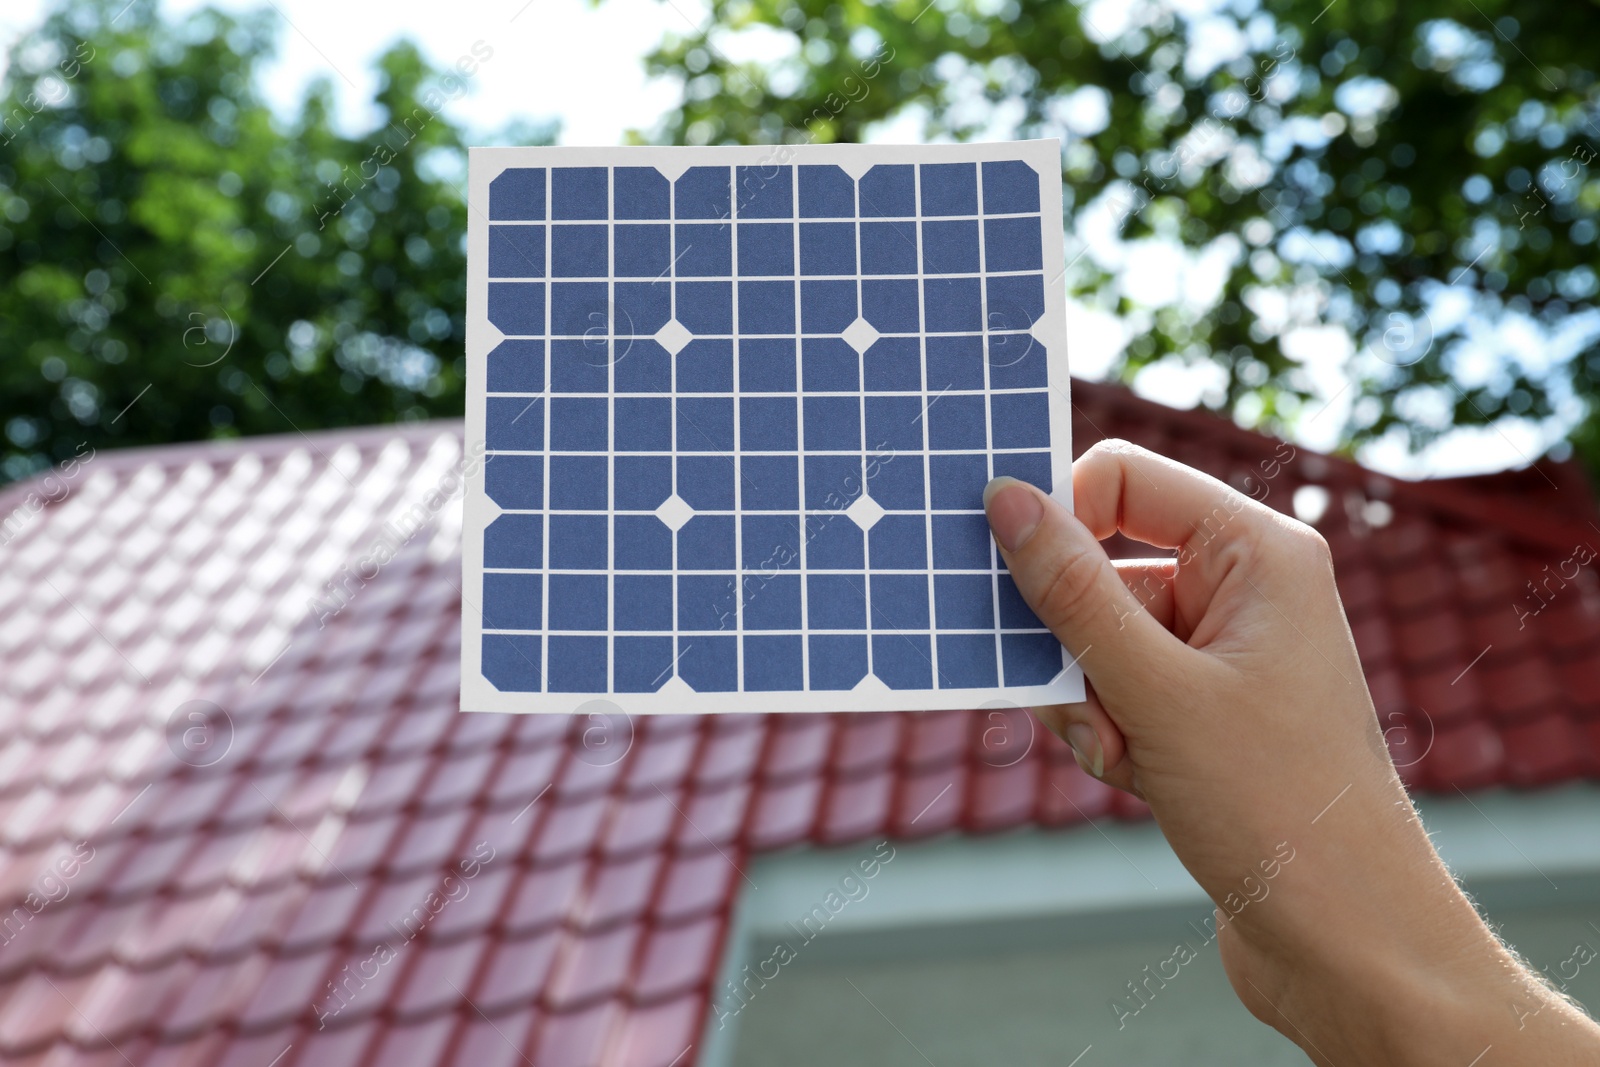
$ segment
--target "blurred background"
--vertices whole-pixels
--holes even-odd
[[[90,449],[459,415],[463,405],[464,145],[502,143],[719,143],[1062,138],[1073,371],[1175,406],[1218,409],[1238,422],[1402,476],[1477,473],[1575,455],[1600,470],[1600,322],[1595,265],[1600,99],[1591,5],[1308,0],[1303,2],[956,0],[507,0],[460,9],[415,0],[372,9],[303,0],[202,4],[181,0],[11,0],[0,20],[5,55],[0,189],[0,479],[15,480]]]

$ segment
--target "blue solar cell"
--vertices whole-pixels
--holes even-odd
[[[488,449],[496,451],[537,451],[544,449],[544,400],[539,398],[503,397],[489,397],[486,406],[486,442]]]
[[[835,165],[803,165],[798,168],[799,213],[802,218],[849,218],[855,216],[855,183],[843,169]]]
[[[690,455],[677,458],[677,493],[694,510],[732,510],[735,506],[735,462],[732,456],[712,455]]]
[[[868,460],[867,473],[868,494],[882,507],[889,509],[922,509],[925,505],[923,459],[920,451],[911,453],[879,455]]]
[[[610,311],[609,286],[603,282],[556,282],[551,284],[551,334],[557,336],[605,336],[610,330]]]
[[[706,277],[727,277],[732,271],[732,226],[727,223],[712,224],[679,224],[674,227],[674,273],[681,278]]]
[[[978,332],[984,328],[984,316],[982,307],[979,278],[951,277],[924,278],[925,321],[929,332],[940,333]],[[991,283],[997,280],[1013,280],[1007,279],[990,279]],[[1024,323],[1021,329],[1032,323]]]
[[[1015,393],[1001,393],[991,396],[992,432],[994,448],[1044,448],[1050,444],[1048,394],[1043,391]]]
[[[860,630],[866,627],[866,586],[864,572],[849,574],[810,574],[806,576],[806,607],[808,623],[812,629],[829,629]]]
[[[813,510],[844,510],[862,493],[863,461],[860,455],[813,455],[804,457],[805,495],[807,508]]]
[[[1052,460],[1049,452],[999,453],[994,458],[994,476],[1009,476],[1029,483],[1047,492],[1053,491]]]
[[[617,510],[653,511],[672,494],[672,459],[667,456],[619,456],[614,460],[615,503]]]
[[[964,390],[976,390],[985,388],[983,339],[977,335],[930,336],[926,341],[928,389],[931,393],[949,389]]]
[[[602,398],[553,397],[550,402],[550,448],[554,451],[593,451],[604,452],[608,450],[608,401]],[[634,400],[630,404],[643,404],[651,402]]]
[[[994,331],[1028,330],[1044,314],[1044,291],[1042,274],[1018,275],[991,276],[987,280],[987,293],[990,329]]]
[[[515,220],[541,220],[545,218],[545,196],[546,172],[544,168],[512,168],[504,171],[491,181],[489,192],[489,218],[494,221]]]
[[[664,636],[620,636],[614,639],[614,685],[616,692],[655,692],[672,675],[673,659],[673,638]]]
[[[757,581],[781,571],[799,569],[801,561],[800,519],[798,515],[744,514],[740,520],[742,565],[746,572],[755,572]]]
[[[510,568],[537,569],[543,567],[543,515],[503,514],[490,523],[484,533],[484,566],[490,568]]]
[[[506,634],[484,634],[482,641],[483,676],[501,692],[537,692],[542,687],[541,656],[541,637]]]
[[[763,166],[741,166],[736,168],[737,194],[737,215],[740,219],[755,218],[794,218],[793,168],[788,165],[767,165]]]
[[[1051,633],[1007,633],[1000,636],[1006,685],[1041,685],[1049,683],[1064,666],[1063,648]]]
[[[554,569],[604,570],[608,567],[609,540],[607,536],[608,517],[601,515],[572,514],[552,514],[549,519],[549,566]]]
[[[928,577],[924,574],[874,574],[869,575],[869,587],[873,630],[927,630],[930,623]]]
[[[1044,387],[1048,386],[1048,358],[1044,345],[1028,334],[1014,334],[997,333],[988,337],[988,360],[991,388],[998,389]]]
[[[623,397],[614,400],[616,420],[615,449],[620,452],[670,451],[672,446],[672,401],[667,398]]]
[[[733,570],[736,565],[735,519],[730,515],[695,515],[678,532],[678,554],[677,565],[680,570]]]
[[[909,337],[883,337],[874,342],[864,353],[864,386],[868,391],[914,391],[922,388],[921,354],[918,339]]]
[[[962,514],[944,513],[931,516],[933,551],[933,566],[937,569],[987,569],[991,567],[991,539],[988,524],[983,514]]]
[[[489,278],[543,278],[545,274],[545,227],[541,225],[495,225],[490,227],[489,246]]]
[[[853,223],[802,223],[800,227],[800,252],[799,261],[800,273],[804,275],[854,275],[856,271],[856,231]]]
[[[996,272],[1042,270],[1042,251],[1040,221],[1037,217],[1016,217],[1010,218],[986,219],[984,223],[984,247],[985,269]]]
[[[734,447],[733,398],[713,397],[680,397],[675,402],[677,417],[677,449],[681,452],[732,452]]]
[[[871,641],[873,673],[889,687],[897,690],[926,689],[932,687],[932,665],[931,642],[928,634],[895,633],[891,634],[873,634]]]
[[[491,323],[504,333],[510,335],[539,335],[545,333],[545,285],[541,283],[511,282],[490,282],[488,288],[487,315]]]
[[[930,402],[927,413],[929,449],[936,451],[981,449],[987,447],[984,397],[980,394],[951,394],[940,395],[936,403]]]
[[[995,624],[992,600],[992,577],[987,574],[934,574],[935,621],[938,627],[945,630],[978,629],[993,629]]]
[[[923,249],[923,272],[929,274],[957,274],[976,273],[980,268],[978,224],[976,220],[925,221],[922,225]]]
[[[740,420],[740,447],[742,451],[796,451],[798,447],[796,403],[792,397],[742,397],[739,402]]]
[[[792,338],[755,338],[739,340],[739,383],[743,392],[793,392],[796,388],[796,340]]]
[[[752,635],[744,637],[744,688],[751,691],[796,691],[804,689],[803,650],[802,638],[798,634],[788,635]]]
[[[935,510],[982,510],[982,491],[989,479],[986,454],[961,454],[953,455],[935,454],[930,457],[931,506]]]
[[[887,451],[897,454],[910,451],[921,451],[923,440],[923,401],[917,396],[869,396],[865,398],[866,440],[869,449],[881,452]]]
[[[678,675],[697,692],[728,692],[738,688],[737,666],[738,650],[737,638],[732,636],[695,636],[679,638]]]
[[[918,270],[918,246],[916,226],[911,222],[896,223],[862,222],[860,229],[861,274],[866,275],[893,275],[916,274]]]
[[[741,462],[741,476],[739,480],[740,507],[748,511],[795,510],[799,505],[799,460],[793,456],[747,456]]]
[[[738,597],[736,584],[732,575],[682,575],[677,578],[677,627],[683,631],[721,631],[734,629],[737,617]]]
[[[642,571],[671,570],[673,560],[673,532],[654,515],[618,515],[612,520],[615,537],[614,567],[620,571]]]
[[[551,239],[551,276],[557,278],[582,278],[607,277],[609,273],[609,234],[606,225],[569,225],[552,226]]]
[[[739,326],[741,334],[793,334],[795,330],[795,287],[793,281],[739,281],[738,286],[739,314]]]
[[[744,582],[742,598],[745,628],[751,630],[798,630],[803,628],[802,611],[801,577],[793,574],[758,575]]]
[[[489,572],[483,575],[483,620],[485,629],[504,630],[537,630],[542,628],[543,576],[538,574]]]
[[[616,393],[664,393],[672,391],[672,357],[662,346],[652,340],[640,338],[620,339],[613,344],[613,388]]]
[[[809,637],[810,688],[817,690],[847,690],[853,688],[864,678],[868,670],[868,646],[866,633],[858,634],[814,634]]]
[[[607,638],[602,636],[552,635],[548,638],[549,654],[549,689],[553,692],[588,692],[605,691],[608,676],[607,663]]]
[[[705,335],[714,334],[727,335],[732,333],[732,287],[730,282],[680,282],[675,284],[675,319],[691,333]]]
[[[805,566],[810,569],[835,570],[862,570],[866,564],[863,531],[849,517],[837,512],[831,512],[809,518],[806,527]]]
[[[921,199],[921,213],[926,216],[978,215],[977,184],[977,169],[974,163],[940,163],[920,165]]]
[[[555,339],[550,344],[550,381],[552,393],[606,393],[609,385],[610,345],[603,339]]]
[[[677,372],[676,389],[680,392],[733,392],[733,343],[731,339],[713,338],[715,339],[697,338],[684,347],[677,356]]]
[[[691,167],[675,182],[675,217],[679,219],[717,219],[726,220],[731,217],[730,172],[728,167]]]
[[[616,335],[623,337],[649,337],[655,335],[671,319],[671,288],[667,281],[649,282],[617,282],[614,286],[615,301],[614,306],[613,329]],[[602,326],[594,329],[594,333],[604,333]]]
[[[671,203],[671,187],[666,178],[653,167],[617,167],[613,173],[614,219],[666,219],[670,217]]]
[[[667,225],[618,225],[614,232],[614,256],[616,277],[661,278],[667,274],[672,262],[670,231]]]
[[[549,596],[548,625],[551,630],[602,631],[608,629],[608,578],[604,575],[572,574],[555,573],[549,576]]]
[[[803,401],[804,409],[804,445],[808,451],[832,451],[849,450],[858,451],[862,450],[861,401],[855,397],[833,396],[806,396]]]
[[[870,564],[875,569],[906,570],[927,568],[927,521],[923,516],[890,514],[881,518],[869,531],[870,551]]]
[[[487,357],[487,392],[541,392],[544,386],[545,352],[544,342],[537,340],[507,340],[498,345]]]
[[[990,635],[978,634],[939,634],[937,640],[938,683],[940,688],[992,688],[999,684],[994,638]]]
[[[673,586],[671,575],[617,575],[613,580],[614,629],[621,631],[671,631],[673,622]]]
[[[983,209],[986,214],[1002,214],[1040,211],[1039,177],[1028,164],[1019,160],[985,161],[982,165],[983,197]]]
[[[794,226],[787,223],[741,223],[738,227],[737,241],[738,249],[738,268],[741,276],[793,275],[795,271],[794,240]]]
[[[857,283],[852,280],[808,280],[800,282],[802,303],[801,326],[804,333],[841,333],[858,318]]]
[[[841,339],[830,337],[807,337],[802,340],[803,362],[803,388],[808,392],[856,392],[859,388],[859,367],[861,359],[857,352]]]
[[[543,456],[528,456],[504,454],[491,454],[487,459],[484,469],[486,495],[501,507],[507,509],[538,509],[544,506],[543,477],[545,460]]]
[[[859,184],[860,213],[862,217],[908,217],[916,215],[914,166],[907,164],[884,164],[872,167],[862,178]]]
[[[551,215],[552,219],[571,220],[587,219],[602,220],[608,218],[608,169],[603,167],[564,167],[553,169],[551,177]]]
[[[581,510],[604,511],[609,507],[608,457],[602,455],[554,455],[549,458],[550,472],[550,505],[553,510]]]
[[[881,333],[917,333],[921,314],[916,280],[864,279],[861,284],[861,313],[863,318]]]

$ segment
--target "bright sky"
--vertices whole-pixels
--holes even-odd
[[[449,3],[426,0],[391,0],[380,6],[324,0],[130,0],[134,4],[159,4],[170,19],[210,5],[234,12],[274,6],[284,20],[278,58],[264,71],[262,90],[281,113],[292,113],[312,78],[328,76],[335,86],[341,123],[353,133],[373,124],[374,60],[394,39],[410,36],[438,66],[450,66],[475,48],[494,50],[473,79],[472,91],[447,105],[446,113],[481,137],[518,119],[560,119],[562,144],[616,144],[629,129],[649,129],[676,100],[676,83],[646,78],[642,57],[668,33],[682,33],[705,18],[703,0],[489,0]],[[1412,456],[1398,439],[1375,444],[1362,455],[1367,465],[1399,475],[1468,473],[1523,465],[1544,449],[1550,429],[1509,423],[1496,429],[1453,433],[1420,456]],[[1180,249],[1155,242],[1124,244],[1110,234],[1092,250],[1103,265],[1113,260],[1123,271],[1124,288],[1149,303],[1206,304],[1225,264],[1214,256],[1184,256]],[[1349,410],[1351,343],[1341,330],[1290,331],[1284,349],[1304,362],[1328,408],[1301,430],[1304,445],[1329,448]],[[1082,303],[1069,305],[1070,357],[1075,375],[1099,378],[1131,335],[1127,323]],[[1147,369],[1134,383],[1137,393],[1182,407],[1194,406],[1215,376],[1164,363]],[[12,43],[40,21],[57,0],[6,0],[0,16],[0,72]],[[740,59],[762,57],[774,43],[758,34],[722,45]],[[919,136],[918,124],[908,120],[879,131],[876,140],[911,140]],[[1096,26],[1114,17],[1117,0],[1095,0]],[[1081,99],[1063,106],[1064,115],[1078,105],[1094,112],[1097,101]],[[1075,120],[1067,114],[1062,134],[1069,137]],[[1238,45],[1224,41],[1215,47],[1220,54]]]

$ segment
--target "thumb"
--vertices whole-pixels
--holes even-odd
[[[1033,486],[1005,476],[991,481],[984,491],[985,508],[998,548],[1025,602],[1080,663],[1098,695],[1108,707],[1137,707],[1149,704],[1153,687],[1178,659],[1193,651],[1168,632],[1132,595],[1097,538],[1060,503]]]

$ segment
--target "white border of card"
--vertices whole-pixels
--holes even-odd
[[[857,178],[877,164],[977,162],[1022,159],[1038,171],[1044,235],[1045,314],[1032,329],[1046,347],[1054,497],[1071,508],[1071,421],[1064,290],[1064,239],[1048,222],[1062,217],[1059,141],[1052,139],[989,144],[654,147],[543,147],[470,149],[466,354],[467,358],[466,445],[469,453],[485,449],[488,354],[504,337],[487,319],[489,219],[487,214],[490,181],[512,167],[653,166],[672,178],[692,166],[836,164]],[[485,528],[501,511],[485,494],[484,464],[472,464],[466,484],[462,538],[462,709],[467,711],[565,713],[593,711],[597,697],[623,713],[691,713],[931,710],[1079,702],[1086,698],[1081,668],[1063,652],[1064,669],[1048,684],[989,688],[891,690],[881,684],[845,691],[695,692],[675,677],[655,693],[501,692],[484,678],[481,670],[483,549]]]

